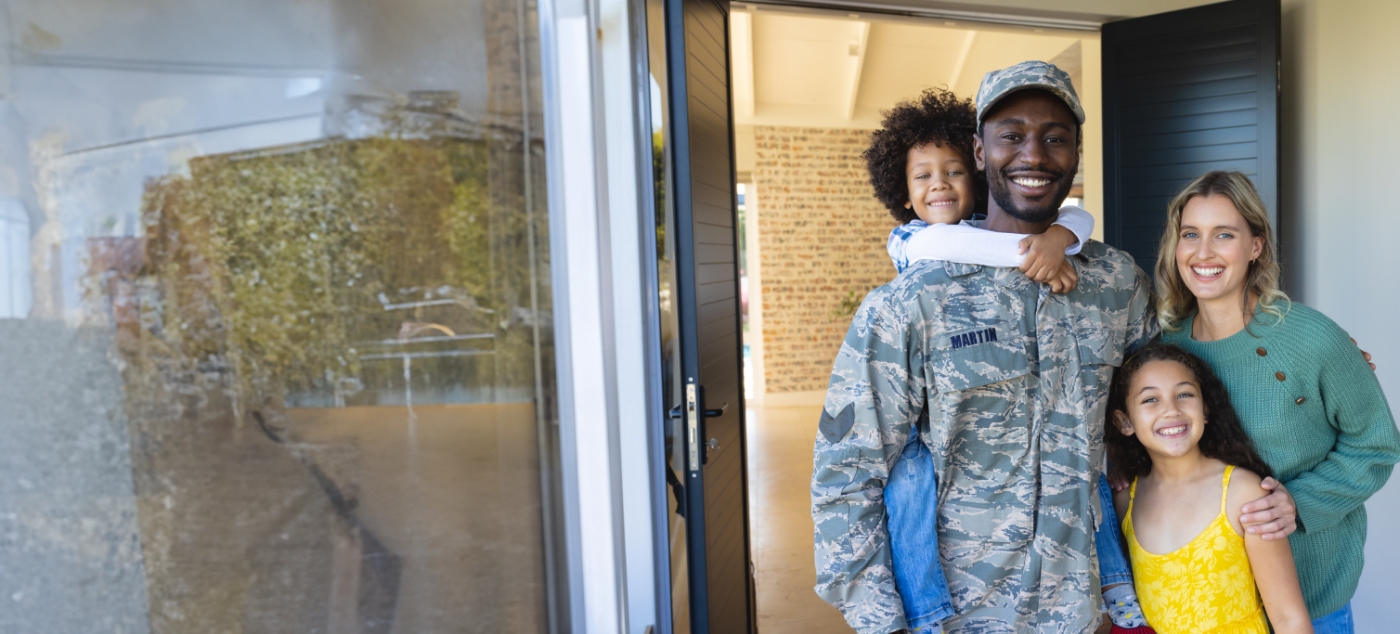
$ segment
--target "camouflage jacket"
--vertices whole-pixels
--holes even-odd
[[[1091,632],[1098,624],[1101,607],[1093,533],[1101,512],[1094,486],[1102,465],[1104,412],[1113,368],[1121,364],[1125,350],[1147,343],[1155,334],[1148,280],[1127,254],[1092,240],[1073,258],[1081,282],[1075,291],[1059,296],[1014,270],[932,261],[917,262],[890,283],[871,292],[856,315],[835,363],[816,442],[812,491],[818,595],[842,611],[848,623],[861,634],[883,634],[907,627],[901,599],[895,586],[883,504],[883,486],[909,435],[916,430],[934,455],[938,493],[938,541],[957,615],[943,624],[949,632]]]

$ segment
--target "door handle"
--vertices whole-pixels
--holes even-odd
[[[712,417],[717,417],[721,416],[727,411],[728,403],[726,403],[719,409],[709,409],[703,410],[702,415],[707,418]],[[674,419],[680,419],[684,418],[685,412],[682,405],[677,405],[670,410],[669,414],[669,418]]]
[[[730,405],[726,402],[720,409],[702,409],[702,390],[691,380],[685,386],[686,402],[682,405],[677,405],[668,412],[670,419],[685,419],[687,428],[686,433],[688,447],[689,469],[691,477],[698,476],[702,462],[702,457],[700,451],[700,439],[703,435],[702,425],[704,419],[723,416]]]

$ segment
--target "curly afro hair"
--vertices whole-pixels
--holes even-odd
[[[899,103],[885,114],[881,128],[872,133],[870,146],[862,155],[866,162],[875,197],[888,208],[892,216],[903,224],[918,218],[913,209],[904,207],[909,198],[906,168],[909,149],[931,143],[939,147],[951,146],[961,154],[969,168],[975,172],[973,157],[973,136],[977,129],[974,103],[969,99],[958,99],[951,91],[944,89],[926,89],[915,99]],[[985,176],[978,171],[973,182],[978,195],[977,211],[985,211]]]

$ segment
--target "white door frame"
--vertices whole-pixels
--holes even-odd
[[[560,435],[565,544],[562,567],[569,592],[568,622],[575,633],[670,633],[669,550],[663,513],[666,496],[662,465],[659,328],[650,130],[644,5],[637,0],[539,0],[539,18]],[[1098,30],[1098,24],[1009,13],[953,11],[882,3],[830,1],[800,4],[818,9],[851,8],[910,16],[1078,30]]]

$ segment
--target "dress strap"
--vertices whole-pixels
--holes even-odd
[[[1224,472],[1222,486],[1221,513],[1226,514],[1226,504],[1229,485],[1233,469],[1236,468],[1232,465],[1228,465]]]

